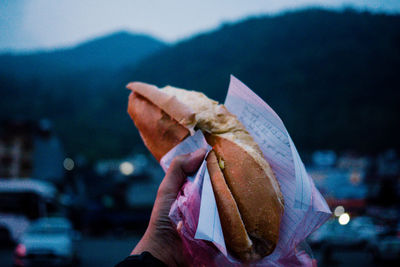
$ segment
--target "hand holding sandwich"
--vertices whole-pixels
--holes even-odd
[[[156,160],[160,161],[165,154],[197,130],[201,130],[207,142],[212,148],[206,160],[209,173],[221,222],[222,229],[226,246],[233,256],[243,262],[251,262],[259,260],[271,254],[276,247],[279,237],[279,227],[284,208],[283,198],[276,178],[269,164],[265,159],[261,149],[240,121],[222,105],[199,92],[182,89],[169,86],[162,88],[139,82],[132,82],[126,86],[133,92],[129,95],[128,112],[135,124],[145,144]]]

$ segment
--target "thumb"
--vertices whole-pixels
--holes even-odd
[[[200,166],[204,158],[206,151],[205,149],[201,149],[189,154],[177,156],[172,162],[160,186],[159,190],[159,194],[163,195],[167,194],[176,197],[179,191],[187,176],[196,172]]]

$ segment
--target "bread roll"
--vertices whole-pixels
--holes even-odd
[[[201,129],[205,135],[207,141],[213,148],[207,158],[207,166],[210,176],[219,212],[226,245],[233,255],[245,262],[258,260],[272,253],[278,241],[280,223],[284,207],[279,185],[270,167],[258,146],[242,124],[225,107],[210,99],[200,92],[190,91],[169,86],[160,89],[151,85],[136,82],[128,84],[128,88],[132,90],[129,100],[128,110],[143,139],[145,144],[158,161],[170,150],[196,129]]]
[[[173,147],[177,145],[189,135],[189,130],[180,124],[159,108],[140,95],[132,92],[129,97],[129,102],[128,113],[133,118],[137,118],[141,117],[145,114],[145,119],[138,119],[134,120],[135,125],[138,129],[141,136],[145,144],[157,160],[160,161],[163,155],[164,155]]]

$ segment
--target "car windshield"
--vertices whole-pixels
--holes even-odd
[[[57,227],[51,226],[53,227],[33,227],[30,229],[28,231],[29,234],[58,234],[67,233],[68,231],[68,229],[63,227]]]
[[[27,192],[2,192],[0,195],[0,213],[10,213],[15,214],[24,215],[31,219],[39,218],[40,213],[39,209],[41,200],[40,196],[33,193]]]

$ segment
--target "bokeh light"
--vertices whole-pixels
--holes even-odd
[[[132,163],[128,162],[122,162],[119,167],[120,171],[123,175],[131,175],[134,171],[134,167]]]
[[[344,213],[340,215],[338,220],[341,225],[345,225],[349,223],[350,219],[350,217],[348,213]]]
[[[337,217],[341,216],[345,211],[344,207],[342,206],[337,206],[334,211],[334,215]]]
[[[70,158],[66,157],[68,158],[65,158],[63,164],[64,168],[68,171],[72,171],[73,170],[75,165],[74,161]]]

